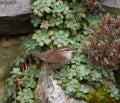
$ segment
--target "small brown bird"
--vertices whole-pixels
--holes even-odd
[[[71,48],[68,46],[62,46],[64,47],[60,47],[50,51],[45,52],[47,53],[41,53],[37,51],[31,50],[30,49],[29,53],[40,58],[52,68],[50,69],[57,69],[63,66],[69,62],[71,58],[72,54],[72,48]]]

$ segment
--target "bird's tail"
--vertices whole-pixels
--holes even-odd
[[[32,55],[40,58],[44,61],[45,61],[45,57],[44,54],[43,54],[39,52],[34,50],[30,50],[29,53],[32,54]]]

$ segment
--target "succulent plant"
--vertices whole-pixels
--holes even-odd
[[[88,0],[33,0],[31,6],[31,7],[33,14],[31,17],[31,21],[36,29],[32,36],[32,38],[26,40],[23,44],[23,52],[15,58],[13,62],[12,63],[11,68],[14,70],[11,72],[11,76],[7,81],[5,88],[6,86],[6,92],[5,101],[14,102],[28,103],[27,99],[29,99],[29,103],[34,103],[34,100],[33,91],[35,88],[39,75],[38,64],[40,64],[40,60],[36,58],[31,57],[28,53],[29,50],[37,50],[41,51],[41,52],[45,50],[52,49],[55,47],[67,46],[66,45],[70,46],[74,49],[72,58],[70,62],[65,66],[62,68],[58,69],[59,74],[55,73],[53,78],[57,79],[58,83],[65,92],[67,94],[75,98],[80,99],[84,99],[90,102],[91,103],[98,103],[92,101],[96,97],[98,102],[98,100],[102,97],[104,98],[109,97],[111,101],[114,99],[120,100],[119,94],[119,90],[114,86],[107,89],[107,90],[103,89],[99,91],[99,88],[104,88],[107,84],[104,83],[104,79],[109,81],[113,84],[115,84],[115,82],[114,71],[110,69],[103,69],[103,67],[97,66],[91,63],[91,59],[85,54],[82,48],[84,47],[83,43],[89,44],[89,37],[93,37],[89,27],[97,28],[100,24],[100,19],[99,15],[93,15],[94,10],[91,12],[91,9],[96,8],[102,8],[97,4],[98,5],[94,5],[92,4],[88,5]],[[95,92],[93,93],[91,92],[91,88],[93,88]],[[88,11],[85,11],[88,10],[92,13],[88,15]],[[90,5],[94,6],[90,9],[89,7]],[[96,3],[96,0],[91,1]],[[92,50],[88,52],[91,54]],[[99,102],[99,103],[103,103],[104,102]],[[96,41],[99,42],[101,41]]]

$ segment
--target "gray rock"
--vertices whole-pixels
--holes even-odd
[[[0,89],[1,87],[0,92],[0,103],[4,103],[3,102],[2,100],[4,95],[5,95],[4,84],[3,82],[0,82]]]
[[[28,33],[33,31],[33,28],[31,23],[30,22],[30,17],[29,17],[31,12],[30,7],[30,0],[0,0],[0,35],[13,34],[23,34]]]
[[[22,48],[22,46],[21,46],[23,41],[25,40],[26,36],[20,36],[22,37],[18,36],[20,37],[10,38],[0,38],[0,79],[3,78],[4,78],[4,75],[5,77],[8,72],[9,74],[10,68],[8,68],[9,64],[18,53],[21,52]]]
[[[77,100],[66,95],[59,85],[58,85],[56,80],[53,79],[53,71],[50,71],[49,65],[47,64],[43,64],[43,66],[41,66],[41,70],[37,86],[35,90],[35,103],[88,103],[82,100]]]
[[[120,0],[102,0],[101,4],[102,2],[102,4],[105,8],[107,10],[110,12],[112,12],[118,15],[120,15]]]
[[[103,0],[102,4],[109,7],[112,7],[120,9],[120,0]]]
[[[23,14],[27,14],[31,12],[30,9],[30,0],[0,0],[0,15],[1,17],[4,16],[2,17],[7,16],[14,16]]]

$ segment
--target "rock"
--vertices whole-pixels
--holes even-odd
[[[24,37],[18,37],[16,38],[1,38],[0,41],[0,58],[3,58],[1,59],[0,60],[0,79],[4,77],[4,75],[5,77],[8,72],[9,74],[10,68],[9,70],[8,65],[11,61],[22,49],[21,50],[21,45],[22,41],[26,38]]]
[[[101,1],[102,5],[106,8],[104,9],[107,9],[107,11],[112,12],[118,15],[120,15],[120,0],[102,0],[102,3]]]
[[[30,9],[30,0],[0,0],[0,15],[1,17],[10,16],[14,16],[23,14],[27,14],[31,12]]]
[[[120,9],[120,0],[103,0],[102,4],[109,7],[112,7]]]
[[[30,7],[30,0],[0,0],[0,35],[2,35],[19,34],[17,33],[22,34],[28,33],[33,31],[33,28],[31,23],[30,22],[30,17],[29,17],[31,12]]]
[[[77,100],[73,98],[67,96],[64,92],[58,84],[57,86],[57,81],[53,79],[53,71],[50,71],[49,65],[48,64],[44,64],[41,68],[40,76],[39,77],[38,84],[35,90],[35,103],[88,103],[82,100],[80,101],[81,100]]]
[[[5,94],[4,82],[1,82],[0,80],[0,103],[3,103],[2,100]]]

